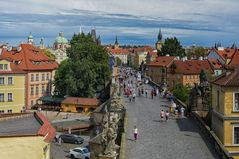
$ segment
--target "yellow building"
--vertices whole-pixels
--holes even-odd
[[[85,112],[92,111],[98,107],[99,105],[99,100],[95,98],[87,98],[71,97],[67,97],[66,99],[62,101],[61,106],[61,110],[64,112]]]
[[[25,108],[25,77],[26,73],[18,68],[16,64],[11,62],[7,60],[2,59],[1,61],[0,59],[0,113],[17,113],[22,112]]]
[[[231,153],[234,158],[235,159],[239,159],[239,79],[238,81],[239,73],[239,68],[235,70],[226,72],[217,78],[217,79],[212,82],[212,105],[213,109],[212,114],[212,128],[215,133],[227,150]]]
[[[1,148],[0,154],[0,158],[5,159],[50,159],[50,142],[54,139],[55,135],[55,130],[41,113],[29,114],[13,114],[10,116],[0,118],[0,150]]]

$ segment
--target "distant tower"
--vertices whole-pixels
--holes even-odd
[[[116,37],[114,47],[114,49],[118,49],[120,46],[118,42],[117,35]]]
[[[96,33],[96,31],[94,27],[91,31],[91,35],[93,40],[93,42],[97,42]]]
[[[156,49],[160,51],[162,46],[162,36],[161,27],[159,30],[157,41],[155,45],[156,45]]]
[[[44,40],[45,39],[41,38],[40,43],[40,49],[45,49]]]
[[[101,39],[100,34],[97,39],[97,45],[101,45]]]
[[[34,42],[33,37],[31,31],[28,37],[28,44],[34,44]]]

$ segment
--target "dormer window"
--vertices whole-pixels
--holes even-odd
[[[8,64],[0,64],[0,70],[8,70]]]

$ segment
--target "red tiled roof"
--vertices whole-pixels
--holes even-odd
[[[180,60],[176,60],[175,62],[174,60],[174,65],[176,66],[175,71],[175,73],[188,74],[200,74],[201,70],[207,71],[207,72],[212,74],[213,72],[213,71],[210,65],[208,60],[188,60],[184,61]]]
[[[226,48],[222,50],[213,49],[218,53],[219,57],[220,55],[224,60],[227,59],[231,59],[234,54],[237,50],[238,49]]]
[[[19,66],[15,64],[10,61],[9,60],[10,64],[10,70],[5,70],[7,71],[3,70],[0,70],[0,74],[22,74],[26,73],[26,72],[22,70],[18,67]],[[4,60],[6,59],[0,59],[0,60]],[[8,60],[6,58],[7,62]]]
[[[53,140],[56,134],[56,131],[54,127],[52,127],[52,126],[45,116],[41,113],[37,112],[35,115],[35,116],[38,120],[40,119],[41,126],[38,132],[38,135],[43,136],[46,138],[43,140],[49,143]]]
[[[62,103],[73,104],[83,105],[98,106],[99,104],[99,100],[95,98],[88,98],[72,97],[67,97],[66,99],[62,101]]]
[[[23,48],[19,51],[16,50],[12,51],[7,51],[7,49],[3,49],[0,58],[5,59],[9,59],[13,61],[19,61],[18,68],[25,71],[34,70],[52,70],[58,68],[58,63],[53,60],[49,59],[44,53],[43,51],[33,45],[29,44],[21,44],[20,47]]]
[[[158,57],[157,58],[157,59],[153,61],[148,63],[147,65],[150,66],[155,66],[164,67],[168,67],[170,63],[171,64],[173,61],[174,60],[177,58],[174,56],[160,56]]]
[[[143,46],[145,47],[134,48],[133,51],[136,52],[150,52],[154,50],[151,46]]]
[[[239,87],[239,67],[238,67],[234,70],[228,71],[224,73],[214,80],[212,83],[217,85],[224,86],[235,87]]]
[[[237,50],[233,56],[229,64],[228,65],[229,67],[234,68],[239,66],[239,51]]]
[[[112,54],[129,54],[129,50],[127,49],[117,48],[119,49],[109,49],[109,52]]]
[[[222,69],[222,65],[219,61],[218,59],[212,58],[210,59],[208,59],[208,60],[215,70],[216,69]]]

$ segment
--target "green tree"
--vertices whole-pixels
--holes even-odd
[[[193,57],[197,59],[200,57],[205,57],[207,54],[207,49],[206,49],[202,47],[195,47],[195,46],[191,48],[187,54],[187,56],[189,59]]]
[[[188,104],[189,100],[189,96],[191,88],[189,86],[185,86],[181,84],[178,84],[174,86],[173,89],[173,95],[180,100],[186,104]]]
[[[121,66],[122,62],[120,58],[118,57],[116,57],[116,62],[117,66]]]
[[[169,38],[165,39],[165,41],[162,46],[161,51],[160,50],[159,55],[164,56],[168,55],[167,54],[171,56],[175,56],[184,57],[185,55],[185,51],[182,47],[182,46],[176,37],[172,38]]]
[[[58,70],[56,72],[55,81],[56,91],[62,96],[67,95],[72,96],[89,97],[93,97],[96,91],[103,89],[105,86],[106,82],[108,82],[110,77],[110,69],[108,64],[109,58],[107,52],[103,46],[98,45],[94,43],[92,38],[90,34],[86,35],[82,33],[83,34],[74,34],[71,41],[71,47],[67,49],[67,54],[69,58],[61,63]]]
[[[56,58],[54,54],[48,49],[44,51],[44,54],[50,58],[51,60],[55,60]]]

